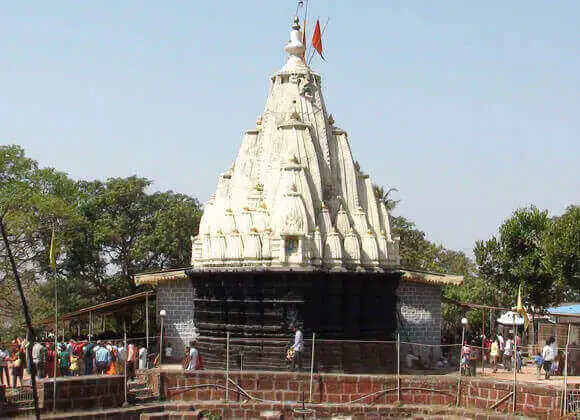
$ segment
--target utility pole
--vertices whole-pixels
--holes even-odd
[[[33,393],[33,397],[35,416],[37,420],[40,420],[40,414],[38,398],[38,394],[36,386],[36,370],[35,366],[32,362],[32,342],[35,338],[30,315],[16,263],[11,249],[10,244],[4,223],[4,221],[0,217],[0,230],[16,283],[19,294],[21,298],[23,312],[24,314],[29,344],[27,349],[28,359],[31,363],[30,367],[31,385]]]

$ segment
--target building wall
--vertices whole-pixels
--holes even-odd
[[[441,298],[441,286],[417,283],[413,283],[402,280],[397,291],[398,298],[397,309],[400,315],[399,324],[399,329],[401,340],[416,343],[437,345],[441,343],[441,325],[442,321]]]
[[[163,308],[167,313],[164,323],[164,339],[172,345],[174,355],[179,358],[183,353],[184,346],[196,337],[196,330],[194,324],[194,290],[192,285],[189,280],[179,280],[176,281],[161,283],[157,286],[157,315]],[[159,316],[156,317],[159,323]]]

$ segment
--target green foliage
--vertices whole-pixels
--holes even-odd
[[[514,305],[518,287],[522,282],[524,301],[535,311],[574,297],[578,295],[578,260],[580,229],[580,213],[577,207],[571,207],[560,217],[550,218],[547,212],[532,206],[516,210],[500,227],[497,235],[486,241],[477,241],[474,250],[480,275],[492,284],[497,291],[494,297],[496,304],[510,307]]]
[[[50,168],[39,168],[37,163],[26,156],[23,149],[18,146],[0,146],[0,216],[10,234],[10,240],[35,321],[53,314],[54,281],[58,281],[60,310],[66,311],[116,298],[137,291],[132,275],[143,271],[189,266],[190,237],[196,233],[201,213],[197,199],[170,191],[149,193],[151,181],[140,177],[112,178],[106,181],[74,181],[65,174]],[[19,307],[15,304],[15,289],[3,248],[0,244],[0,322],[4,330],[21,326]],[[48,258],[53,227],[55,231],[57,262],[56,273],[50,273]]]
[[[82,196],[79,207],[83,220],[78,226],[69,250],[61,266],[69,279],[91,282],[93,288],[93,300],[102,300],[114,298],[137,292],[132,275],[151,270],[180,267],[189,265],[190,237],[195,234],[201,213],[196,199],[171,192],[156,192],[149,195],[146,190],[152,182],[144,178],[131,177],[127,178],[112,178],[103,183],[98,181],[88,183],[84,182],[81,186]]]
[[[561,293],[562,301],[573,302],[580,300],[580,206],[571,206],[566,209],[564,214],[553,219],[550,228],[546,233],[543,239],[544,260],[547,270],[554,281],[554,288]]]
[[[74,210],[70,207],[74,200],[74,182],[68,179],[64,174],[49,168],[40,169],[35,161],[26,157],[23,149],[16,145],[0,146],[0,218],[6,229],[10,246],[14,255],[23,284],[24,292],[29,301],[33,317],[42,317],[46,312],[46,306],[38,295],[40,283],[45,280],[48,267],[48,258],[51,229],[60,220],[67,221],[74,217]],[[12,271],[8,265],[6,253],[2,243],[0,247],[0,315],[8,326],[22,321],[19,305],[13,303],[19,301],[17,294]]]

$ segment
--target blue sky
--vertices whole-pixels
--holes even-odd
[[[532,204],[560,214],[568,204],[580,204],[580,2],[575,0],[446,1],[396,0],[310,0],[311,15],[331,18],[324,39],[327,63],[315,60],[312,65],[323,76],[326,104],[340,126],[348,131],[355,158],[376,183],[399,188],[400,207],[394,212],[411,218],[436,242],[469,252],[475,240],[488,238],[516,207]],[[192,194],[204,202],[214,190],[218,173],[231,165],[245,129],[251,128],[263,109],[270,75],[285,63],[283,48],[296,3],[292,0],[198,1],[5,1],[0,1],[0,144],[18,143],[43,166],[53,166],[80,180],[137,174],[155,180],[154,188]]]

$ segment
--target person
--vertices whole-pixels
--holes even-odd
[[[94,353],[95,343],[89,340],[83,348],[84,373],[84,375],[89,375],[93,374],[94,368]]]
[[[50,378],[54,378],[55,373],[55,369],[56,353],[54,349],[54,347],[52,343],[48,343],[47,345],[46,366],[46,377]]]
[[[461,369],[460,369],[462,373],[467,375],[471,375],[470,359],[471,355],[471,348],[467,341],[466,340],[463,344],[461,351]]]
[[[70,355],[67,349],[65,344],[61,344],[58,353],[58,358],[59,362],[58,364],[60,371],[60,375],[63,376],[69,376],[70,360]]]
[[[125,366],[127,354],[127,352],[123,342],[119,342],[117,345],[117,370],[119,374],[124,374],[125,370]]]
[[[571,343],[569,351],[568,362],[568,368],[569,370],[568,374],[573,376],[577,375],[578,371],[579,359],[579,353],[576,342],[575,341]]]
[[[424,366],[423,365],[419,356],[415,355],[412,348],[410,348],[409,351],[405,357],[405,364],[406,368],[411,369],[420,369]]]
[[[503,358],[505,346],[505,342],[504,338],[501,333],[498,333],[497,337],[499,346],[498,358],[497,362],[498,364],[503,362]]]
[[[111,356],[110,352],[105,345],[104,346],[101,342],[97,342],[97,347],[95,351],[95,368],[97,374],[103,374],[109,367],[111,360]]]
[[[513,362],[514,344],[512,339],[510,335],[506,341],[505,340],[504,353],[504,367],[506,371],[511,371]]]
[[[497,366],[499,354],[499,341],[497,337],[497,336],[491,344],[490,351],[490,361],[492,366],[492,370],[493,372],[497,372]]]
[[[189,344],[189,363],[187,369],[189,371],[193,371],[198,370],[199,366],[198,364],[199,352],[196,347],[196,342],[192,340]]]
[[[291,349],[294,353],[294,356],[292,358],[292,371],[296,371],[300,370],[301,364],[301,354],[304,347],[304,343],[303,334],[300,327],[294,325],[293,329],[294,335],[294,343],[291,347]]]
[[[46,357],[46,350],[42,343],[36,341],[32,348],[32,360],[36,373],[36,378],[40,379],[44,378],[45,371]]]
[[[535,356],[534,357],[534,364],[536,365],[536,369],[537,377],[539,380],[541,376],[541,371],[543,363],[542,353],[540,352]]]
[[[139,369],[142,370],[147,369],[147,358],[148,352],[146,347],[142,346],[139,350],[138,356],[139,360]]]
[[[547,340],[542,350],[542,354],[543,366],[545,374],[545,378],[546,380],[550,378],[552,365],[555,357],[555,355],[551,345],[551,341]]]
[[[551,371],[551,375],[552,373],[553,375],[557,368],[557,364],[556,357],[558,353],[558,346],[556,342],[556,340],[552,335],[549,339],[550,343],[550,347],[552,348],[552,353],[554,356],[554,358],[552,362]]]
[[[171,345],[172,344],[168,343],[165,349],[165,352],[164,357],[166,362],[171,362],[172,358],[172,354],[173,350]]]
[[[80,359],[76,354],[72,353],[72,355],[69,351],[70,364],[69,368],[69,372],[70,376],[79,376],[80,374]]]
[[[135,364],[137,360],[137,350],[134,344],[133,343],[129,343],[127,347],[127,378],[133,380],[135,377]]]
[[[10,355],[8,351],[0,343],[0,384],[6,387],[10,387],[10,377],[9,373],[8,364],[10,359]]]
[[[189,351],[190,353],[190,348],[189,346],[185,346],[184,349],[184,356],[182,360],[182,367],[184,370],[188,370],[190,360]]]
[[[18,347],[12,354],[11,358],[12,364],[13,386],[16,387],[18,386],[18,380],[20,380],[20,386],[23,386],[23,382],[24,370],[26,362],[26,357],[24,353],[24,349],[22,347]]]
[[[522,371],[523,360],[523,356],[522,349],[518,347],[516,347],[515,355],[516,363],[516,371],[517,373],[521,373]]]
[[[553,366],[556,365],[553,369],[553,374],[559,376],[563,375],[564,370],[565,360],[564,352],[562,351],[558,351],[555,357]]]
[[[110,360],[108,366],[108,367],[105,373],[108,375],[116,375],[118,372],[117,368],[118,364],[118,360],[117,349],[116,345],[113,345],[113,343],[109,341],[106,347],[109,352],[110,356]]]
[[[436,369],[441,370],[446,368],[446,361],[441,355],[436,363]]]

